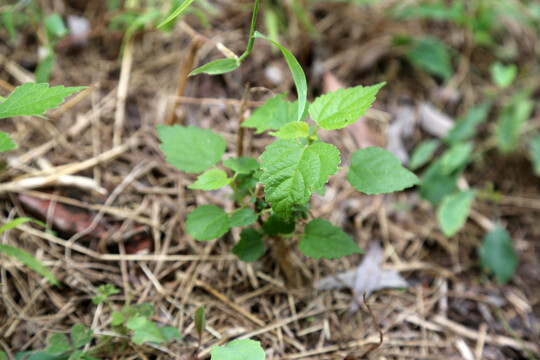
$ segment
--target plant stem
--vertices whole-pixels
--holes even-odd
[[[248,81],[245,86],[243,95],[239,109],[238,118],[237,142],[237,157],[243,156],[243,148],[244,128],[241,126],[244,120],[244,115],[246,108],[247,101],[249,96],[249,92],[250,86]]]
[[[251,27],[249,37],[248,45],[245,52],[240,56],[238,60],[240,63],[251,53],[253,46],[254,42],[254,38],[253,36],[255,31],[255,27],[257,18],[259,4],[259,0],[255,0],[255,3],[252,18]]]
[[[272,248],[274,253],[274,257],[278,263],[279,266],[284,276],[287,281],[287,284],[294,288],[298,288],[302,286],[302,278],[300,270],[296,267],[295,267],[290,247],[289,245],[285,243],[281,236],[272,236],[271,238],[273,242]]]

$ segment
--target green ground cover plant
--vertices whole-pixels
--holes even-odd
[[[198,180],[188,188],[209,191],[230,186],[234,194],[233,199],[238,206],[231,214],[212,204],[199,206],[188,215],[185,229],[195,240],[208,241],[221,237],[233,227],[243,227],[239,242],[231,251],[243,261],[254,261],[264,253],[264,238],[271,238],[279,245],[285,238],[300,237],[299,250],[307,256],[317,259],[323,258],[334,259],[362,252],[350,236],[340,228],[323,219],[309,219],[309,200],[314,192],[323,192],[329,177],[336,174],[342,161],[337,147],[320,139],[318,129],[339,130],[353,123],[370,107],[383,83],[340,90],[319,97],[309,104],[307,100],[307,84],[304,72],[294,57],[286,48],[255,31],[258,6],[255,2],[249,42],[245,53],[240,57],[214,61],[199,68],[192,73],[219,74],[235,70],[252,50],[255,37],[265,39],[278,46],[287,61],[297,89],[298,99],[294,102],[287,101],[284,93],[270,99],[247,119],[241,126],[255,129],[256,134],[267,132],[276,138],[258,158],[244,156],[222,159],[227,145],[222,137],[208,129],[203,130],[194,126],[158,125],[157,130],[167,161],[181,171],[199,174]],[[402,167],[398,159],[386,150],[372,147],[355,151],[350,160],[350,166],[342,169],[348,171],[347,179],[354,188],[367,194],[389,193],[402,190],[418,183],[416,175]],[[303,234],[294,231],[305,223]],[[309,114],[311,123],[306,120]]]

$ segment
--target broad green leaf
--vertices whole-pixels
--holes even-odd
[[[157,26],[157,28],[161,28],[162,27],[173,20],[183,12],[194,0],[185,0],[175,11]]]
[[[43,351],[32,353],[32,351],[28,351],[28,352],[17,353],[15,357],[16,360],[55,360],[64,359],[66,358],[61,356],[63,355],[50,355]]]
[[[278,138],[285,139],[307,138],[309,135],[309,125],[305,122],[292,122],[283,126],[279,131],[275,132],[269,132],[269,134]]]
[[[49,88],[48,83],[43,83],[37,84],[29,82],[17,87],[9,96],[5,101],[0,104],[0,119],[9,117],[20,116],[31,116],[44,114],[46,110],[56,108],[67,97],[78,91],[85,89],[87,87],[71,87],[57,86]]]
[[[464,20],[465,22],[467,16],[464,7],[463,1],[453,1],[450,6],[447,6],[443,3],[433,2],[424,2],[412,4],[408,3],[397,3],[402,5],[391,12],[392,16],[399,20],[411,18],[421,18],[442,21],[452,21],[460,25]]]
[[[232,341],[223,347],[221,346],[214,346],[211,351],[211,360],[264,360],[266,355],[259,342],[248,339],[244,339],[240,340],[236,340]]]
[[[350,184],[359,191],[371,195],[376,194],[389,193],[402,190],[419,183],[417,176],[403,167],[398,159],[392,154],[386,150],[376,147],[369,147],[358,150],[352,155],[350,167],[347,177]]]
[[[280,139],[269,145],[261,156],[263,173],[259,182],[265,185],[265,200],[270,203],[274,211],[286,219],[290,216],[293,204],[306,205],[315,189],[323,186],[328,180],[328,176],[336,173],[340,161],[339,150],[332,145],[324,143],[317,143],[305,146],[295,141]]]
[[[518,144],[519,137],[523,126],[529,118],[534,107],[533,102],[529,99],[522,99],[520,100],[515,100],[505,108],[503,110],[499,117],[495,136],[498,148],[503,153],[508,153],[514,150]]]
[[[279,234],[288,234],[292,233],[295,229],[296,225],[294,219],[290,218],[291,219],[286,220],[278,214],[272,214],[263,224],[263,229],[267,234],[271,236],[275,236]]]
[[[67,34],[68,30],[64,23],[62,17],[57,13],[52,13],[51,15],[45,16],[43,20],[47,31],[51,35],[60,38]]]
[[[197,308],[194,319],[196,330],[200,338],[203,332],[206,327],[205,310],[203,306]]]
[[[73,349],[73,348],[66,335],[59,333],[55,333],[49,338],[48,342],[49,344],[45,350],[46,353],[50,355],[60,355],[64,353]]]
[[[406,53],[407,57],[412,63],[430,74],[440,77],[444,80],[448,80],[452,75],[452,70],[449,53],[446,45],[435,37],[429,36],[425,36]]]
[[[430,165],[423,175],[422,181],[419,190],[420,196],[430,202],[433,206],[437,206],[445,196],[451,194],[455,190],[458,178],[461,172],[461,169],[449,174],[445,172],[442,165],[442,161],[438,160]]]
[[[4,132],[0,131],[0,152],[5,152],[16,149],[19,147],[13,142],[8,134]]]
[[[118,326],[123,324],[126,320],[125,316],[120,312],[113,312],[111,316],[111,325],[114,326]]]
[[[170,326],[166,326],[164,327],[159,327],[158,329],[163,337],[164,337],[166,341],[171,341],[172,339],[176,339],[180,341],[182,341],[182,337],[179,331],[176,327]]]
[[[244,208],[236,211],[230,216],[229,223],[230,227],[238,227],[247,226],[253,224],[257,220],[258,216],[252,209],[248,208]]]
[[[471,204],[477,191],[474,190],[467,191],[464,191],[444,197],[440,206],[437,211],[437,219],[445,236],[450,237],[454,235],[464,226],[469,213]]]
[[[206,64],[192,71],[189,75],[191,76],[203,73],[211,75],[215,75],[224,74],[236,70],[240,66],[240,62],[235,58],[227,58],[223,59],[219,59]]]
[[[435,139],[430,140],[426,140],[417,145],[411,156],[411,159],[408,165],[411,170],[415,170],[421,167],[429,162],[439,147],[440,141]]]
[[[318,97],[309,107],[309,113],[314,121],[322,128],[328,130],[340,129],[346,126],[356,122],[358,118],[362,116],[375,100],[375,96],[381,87],[385,85],[385,82],[370,86],[357,86],[352,88],[342,89]]]
[[[452,173],[452,172],[465,166],[470,160],[470,156],[472,152],[473,148],[472,144],[468,143],[457,143],[444,153],[441,159],[442,171],[446,174]]]
[[[497,227],[491,232],[485,236],[483,244],[480,250],[480,261],[481,265],[484,269],[488,269],[491,273],[495,275],[496,279],[499,284],[505,284],[511,279],[518,264],[518,258],[513,246],[510,236],[506,230],[497,225]]]
[[[81,324],[75,324],[71,330],[71,340],[73,344],[74,348],[78,348],[84,346],[92,340],[93,336],[93,329],[88,329],[85,325]]]
[[[198,207],[189,214],[185,225],[187,233],[191,235],[194,239],[202,241],[209,241],[220,237],[226,233],[230,228],[228,214],[222,209],[213,205],[203,205]]]
[[[297,120],[298,108],[298,101],[293,103],[286,101],[286,94],[279,94],[270,99],[263,105],[256,109],[250,117],[242,123],[242,127],[256,128],[256,135],[268,130],[278,130],[288,123],[294,122]]]
[[[505,65],[499,62],[494,62],[490,67],[490,71],[493,82],[500,88],[504,89],[511,85],[515,79],[517,74],[517,68],[515,64]]]
[[[186,127],[179,125],[168,126],[164,125],[157,125],[158,136],[162,143],[160,147],[163,152],[166,156],[166,160],[175,167],[187,173],[197,173],[202,172],[218,163],[225,151],[226,144],[222,137],[208,129],[204,130],[191,125]]]
[[[535,174],[540,177],[540,136],[538,135],[532,139],[531,140],[529,144],[530,153],[534,171]]]
[[[227,177],[227,173],[225,171],[218,169],[212,169],[205,172],[199,176],[196,182],[188,187],[190,189],[198,189],[207,191],[214,190],[221,188],[229,184],[232,180]]]
[[[307,83],[306,78],[301,66],[293,55],[284,47],[278,43],[256,31],[255,30],[254,38],[262,38],[267,40],[279,47],[283,54],[292,74],[295,84],[297,90],[298,98],[298,106],[297,121],[301,121],[307,104]]]
[[[240,241],[233,247],[232,252],[233,254],[237,255],[239,259],[245,262],[252,262],[256,260],[262,256],[264,252],[264,244],[259,233],[255,230],[251,228],[246,229],[242,230],[240,237]]]
[[[260,165],[257,159],[250,157],[242,156],[238,158],[231,157],[223,161],[223,165],[231,170],[236,173],[241,174],[249,174],[259,169]]]
[[[36,272],[47,279],[52,285],[60,286],[60,283],[56,279],[52,273],[37,259],[29,253],[21,249],[8,245],[4,244],[0,244],[0,253],[3,253],[16,259]]]
[[[342,229],[333,225],[328,221],[316,217],[305,226],[305,234],[299,244],[299,250],[307,256],[314,258],[318,260],[322,257],[328,259],[336,259],[357,253],[364,253],[353,240],[350,236],[345,233]]]
[[[126,327],[134,332],[131,339],[136,345],[141,345],[146,342],[150,342],[159,344],[164,342],[167,340],[159,330],[154,322],[149,321],[146,317],[133,317],[128,319],[126,323]]]
[[[464,118],[458,120],[454,126],[443,140],[450,145],[468,140],[475,135],[477,126],[486,120],[492,105],[491,101],[487,101],[468,111]]]

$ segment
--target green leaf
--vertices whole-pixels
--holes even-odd
[[[328,259],[336,259],[357,253],[363,254],[363,252],[353,240],[350,236],[345,233],[342,229],[333,225],[328,221],[316,217],[305,226],[305,234],[299,244],[299,250],[307,256],[314,258],[318,260],[322,257]]]
[[[14,228],[20,225],[28,222],[32,222],[44,227],[47,228],[47,225],[41,221],[34,219],[26,217],[19,217],[21,218],[16,218],[8,222],[2,226],[0,228],[0,234],[1,234],[6,231]]]
[[[292,122],[283,126],[279,131],[275,132],[270,132],[269,134],[278,138],[285,139],[307,138],[309,135],[309,125],[305,122]]]
[[[4,253],[9,256],[13,257],[39,274],[47,279],[52,285],[60,286],[60,283],[56,279],[52,273],[37,259],[29,253],[21,249],[8,245],[4,244],[0,244],[0,253]]]
[[[157,327],[155,323],[150,321],[144,317],[132,317],[127,320],[126,327],[134,332],[132,336],[132,340],[135,344],[140,345],[146,342],[150,342],[158,344],[162,343],[166,341],[166,339]]]
[[[357,86],[352,88],[342,89],[318,97],[309,107],[309,113],[314,121],[322,128],[328,130],[340,129],[356,122],[358,118],[362,116],[375,100],[375,96],[381,87],[385,85],[385,82],[370,86]]]
[[[71,338],[74,348],[79,348],[85,345],[91,341],[93,337],[93,329],[88,329],[85,325],[81,324],[77,324],[72,327],[71,332]]]
[[[518,264],[518,258],[513,246],[510,236],[506,230],[497,225],[497,227],[484,238],[483,244],[480,250],[480,261],[481,265],[484,269],[488,269],[491,273],[495,275],[496,279],[499,284],[504,284],[511,279]]]
[[[266,222],[263,223],[263,228],[266,233],[271,236],[275,236],[279,234],[288,234],[292,233],[295,229],[296,225],[294,219],[290,219],[286,220],[277,214],[273,214],[269,216]]]
[[[253,37],[266,39],[275,45],[281,50],[290,69],[294,80],[297,91],[299,108],[297,115],[297,121],[302,121],[302,117],[307,104],[307,83],[306,78],[301,66],[293,55],[284,47],[278,43],[256,31]]]
[[[242,127],[256,128],[256,134],[259,134],[267,130],[277,130],[289,123],[297,121],[298,111],[298,102],[291,103],[285,100],[287,94],[279,94],[274,97],[267,100],[265,104],[256,109],[250,117],[242,123]]]
[[[430,161],[433,156],[439,147],[440,143],[436,138],[431,140],[426,140],[420,143],[414,150],[412,154],[411,159],[408,165],[411,170],[415,170],[421,167]]]
[[[197,309],[195,313],[195,325],[197,333],[201,338],[203,332],[206,327],[205,311],[203,306],[202,306],[198,308]]]
[[[515,64],[505,65],[499,62],[496,62],[491,65],[490,70],[492,80],[498,87],[502,89],[506,88],[512,84],[516,77],[517,73],[517,68]]]
[[[471,138],[475,135],[477,126],[486,120],[492,105],[491,101],[487,101],[468,111],[465,117],[457,121],[453,128],[449,132],[444,139],[445,142],[450,145],[465,141]]]
[[[518,143],[520,134],[524,124],[526,123],[534,108],[533,102],[529,99],[519,99],[516,97],[508,106],[504,108],[499,117],[495,136],[498,148],[503,153],[508,153],[514,150]]]
[[[263,173],[259,182],[265,185],[265,200],[270,203],[274,211],[286,219],[290,216],[293,204],[306,205],[315,189],[323,186],[328,180],[328,176],[336,173],[340,161],[339,150],[330,144],[320,143],[305,146],[295,141],[280,139],[269,145],[261,156]]]
[[[225,171],[218,169],[211,169],[200,175],[195,183],[187,187],[190,189],[198,189],[207,191],[214,190],[218,189],[230,184],[231,180],[227,177],[227,173]]]
[[[50,79],[55,59],[55,54],[51,52],[48,56],[42,59],[39,63],[34,73],[35,77],[35,81],[39,83],[44,83],[49,81]]]
[[[48,83],[43,83],[37,84],[29,82],[17,87],[9,96],[5,101],[0,104],[0,119],[9,117],[20,116],[31,116],[44,114],[46,110],[55,108],[64,101],[64,98],[69,96],[87,87],[71,87],[57,86],[49,88]]]
[[[68,30],[64,23],[62,17],[57,13],[53,13],[43,18],[46,30],[49,34],[58,38],[61,38],[67,34]]]
[[[437,206],[445,196],[451,194],[454,190],[456,188],[457,180],[462,171],[458,170],[451,173],[446,173],[440,159],[430,165],[424,174],[422,180],[419,191],[422,198],[430,202],[433,206]]]
[[[61,333],[54,333],[49,339],[49,346],[45,350],[46,353],[50,355],[60,355],[64,353],[73,349],[71,344],[68,339],[67,336]]]
[[[533,165],[534,173],[538,176],[540,177],[540,136],[538,135],[532,139],[531,140],[529,144],[530,154]]]
[[[192,71],[189,75],[191,76],[203,73],[211,75],[215,75],[224,74],[236,70],[240,66],[240,62],[235,58],[227,58],[223,59],[219,59],[206,64]]]
[[[157,28],[161,28],[162,27],[173,20],[183,12],[194,0],[185,0],[176,10],[163,21],[157,26]]]
[[[464,167],[470,160],[470,156],[472,152],[473,148],[472,144],[468,143],[457,143],[444,153],[441,159],[442,170],[445,174],[449,174],[460,168]]]
[[[114,326],[119,326],[123,324],[126,320],[126,319],[124,316],[121,312],[113,312],[111,316],[111,325]]]
[[[204,130],[191,125],[186,127],[179,125],[168,126],[164,125],[157,125],[158,136],[162,143],[160,147],[165,155],[168,162],[177,168],[187,173],[199,173],[215,165],[221,158],[225,151],[226,143],[220,135],[215,134],[210,130]]]
[[[266,355],[259,342],[247,339],[240,340],[236,340],[232,341],[223,347],[221,346],[214,346],[211,351],[211,360],[264,360]]]
[[[4,132],[0,131],[0,152],[5,152],[16,149],[19,147],[13,142],[8,134]]]
[[[249,174],[259,169],[260,165],[257,159],[250,157],[242,156],[238,158],[231,157],[223,161],[223,165],[238,174]]]
[[[472,201],[474,199],[476,192],[475,190],[470,190],[468,191],[464,191],[444,197],[441,204],[437,212],[437,219],[445,236],[450,237],[456,234],[464,225],[469,214]]]
[[[230,227],[238,227],[247,226],[253,224],[257,220],[258,216],[252,209],[248,208],[244,208],[236,211],[230,216],[229,223]]]
[[[259,233],[255,230],[251,228],[242,230],[240,237],[240,241],[232,248],[232,253],[238,256],[240,260],[247,262],[252,262],[258,259],[263,255],[264,251],[264,244]]]
[[[440,77],[445,80],[448,80],[452,75],[452,69],[450,61],[450,56],[446,45],[435,37],[429,36],[425,36],[406,53],[407,57],[412,63],[430,74]]]
[[[181,335],[179,331],[176,327],[170,326],[164,326],[166,327],[162,327],[158,328],[158,329],[163,337],[167,341],[171,341],[172,339],[176,339],[180,341],[182,341],[182,339]]]
[[[351,158],[351,163],[347,178],[350,184],[359,191],[370,195],[400,191],[419,183],[417,176],[403,167],[398,159],[391,153],[381,148],[375,147],[368,147],[356,151]]]
[[[187,216],[187,220],[185,225],[187,233],[191,235],[195,239],[201,241],[209,241],[221,237],[230,229],[228,215],[223,209],[213,205],[203,205],[198,207]]]
[[[118,290],[114,285],[110,284],[104,284],[106,285],[101,285],[98,287],[96,296],[93,297],[92,301],[94,305],[97,305],[103,303],[109,296],[120,293],[119,292],[119,288]]]

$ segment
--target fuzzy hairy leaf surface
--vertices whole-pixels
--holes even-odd
[[[316,217],[305,226],[305,234],[299,244],[299,250],[307,256],[314,258],[318,260],[322,257],[328,259],[336,259],[356,253],[364,253],[353,240],[350,236],[345,233],[342,229],[333,225],[328,221]]]
[[[261,156],[263,173],[259,182],[265,185],[265,198],[271,205],[273,210],[284,218],[288,218],[291,214],[292,206],[295,204],[306,205],[315,188],[321,188],[328,180],[328,176],[335,174],[340,161],[339,150],[330,144],[318,143],[306,146],[292,140],[286,140],[280,139],[269,145]]]
[[[469,190],[456,193],[445,197],[437,211],[437,219],[445,236],[450,237],[456,234],[465,224],[467,218],[470,211],[470,207],[476,193],[474,190]]]
[[[250,117],[242,123],[242,127],[256,128],[256,135],[268,130],[278,130],[289,123],[297,121],[298,115],[298,102],[291,103],[286,100],[286,94],[280,94],[267,100],[265,104],[256,109]]]
[[[231,180],[227,177],[227,173],[225,171],[218,169],[212,169],[205,172],[199,176],[196,182],[187,188],[194,189],[198,189],[206,191],[215,190],[223,187],[229,184]]]
[[[511,238],[507,231],[498,225],[494,230],[485,236],[483,244],[480,250],[480,262],[483,268],[487,269],[493,274],[494,274],[498,283],[503,284],[507,282],[511,279],[518,264],[518,258],[513,246]]]
[[[260,347],[260,342],[248,339],[242,339],[240,340],[235,340],[230,342],[224,346],[214,346],[211,351],[211,360],[264,360],[266,356],[265,351]]]
[[[220,160],[225,151],[226,144],[222,137],[208,129],[204,130],[191,125],[186,127],[178,125],[169,126],[165,125],[158,125],[157,128],[158,135],[161,142],[160,148],[166,156],[166,160],[175,167],[187,173],[197,173],[202,172],[214,165]]]
[[[252,262],[256,260],[262,256],[264,252],[264,244],[262,240],[261,235],[255,230],[251,228],[242,230],[240,237],[240,241],[232,248],[232,253],[236,255],[243,261],[248,262]]]
[[[185,224],[187,233],[191,235],[194,239],[202,241],[209,241],[220,237],[228,231],[230,227],[228,214],[222,209],[214,205],[202,205],[193,210],[187,217],[186,224]]]
[[[0,119],[9,117],[20,116],[31,116],[44,114],[46,110],[56,108],[67,97],[78,91],[85,89],[87,87],[71,87],[57,86],[49,88],[49,84],[45,83],[39,83],[39,84],[28,82],[16,88],[4,102],[0,103]]]
[[[334,92],[323,95],[315,99],[309,108],[309,113],[312,119],[322,128],[328,130],[340,129],[356,122],[357,119],[362,116],[375,100],[375,96],[381,87],[385,85],[385,82],[370,86],[360,86],[344,89],[340,89]]]
[[[368,147],[363,149],[358,150],[352,155],[350,167],[347,177],[350,184],[359,191],[370,195],[395,192],[418,184],[419,180],[417,176],[403,167],[398,159],[392,154],[386,150],[376,147]]]

